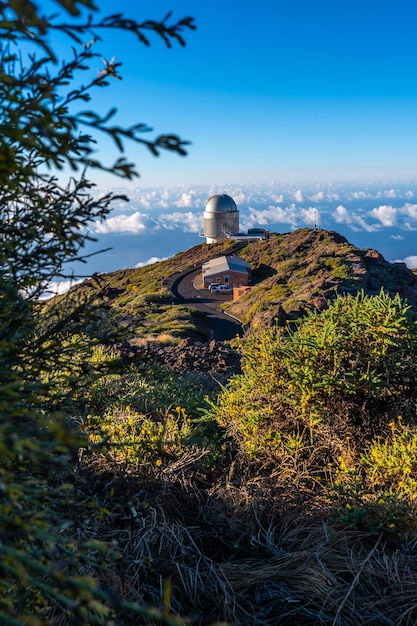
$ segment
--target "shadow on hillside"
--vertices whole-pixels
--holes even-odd
[[[253,278],[256,279],[262,280],[268,278],[277,274],[277,270],[274,268],[266,264],[262,263],[260,265],[256,267],[253,271]]]

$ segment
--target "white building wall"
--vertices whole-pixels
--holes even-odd
[[[239,230],[239,211],[223,212],[218,212],[214,213],[205,211],[203,214],[204,222],[204,235],[206,238],[206,243],[216,243],[224,240],[229,235],[238,234]]]

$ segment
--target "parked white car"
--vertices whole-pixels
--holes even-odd
[[[209,290],[211,293],[230,294],[234,291],[233,290],[230,286],[221,284],[212,284],[209,286]]]

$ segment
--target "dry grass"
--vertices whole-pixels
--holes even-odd
[[[191,451],[183,458],[161,468],[149,466],[111,473],[102,459],[85,468],[88,486],[111,513],[97,533],[98,538],[118,546],[121,556],[111,574],[107,572],[102,582],[113,587],[126,600],[161,608],[164,586],[169,580],[171,612],[197,626],[223,622],[235,626],[317,625],[348,626],[399,626],[417,624],[417,542],[400,545],[380,535],[359,532],[341,524],[332,523],[324,510],[308,514],[295,498],[285,511],[284,494],[272,490],[273,481],[248,476],[237,481],[233,470],[220,484],[201,468],[201,451]]]
[[[130,345],[143,349],[144,352],[148,349],[148,344],[149,344],[148,340],[144,337],[133,337],[133,338],[129,340]]]
[[[172,345],[176,343],[176,339],[175,338],[172,334],[166,333],[160,333],[155,339],[155,341],[161,344],[166,345]]]

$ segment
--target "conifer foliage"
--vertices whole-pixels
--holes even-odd
[[[186,142],[175,135],[165,134],[149,140],[149,127],[142,123],[126,128],[113,123],[115,108],[102,116],[87,108],[93,92],[108,86],[119,74],[119,63],[102,59],[96,47],[102,34],[120,29],[148,46],[154,34],[167,45],[184,45],[183,30],[195,28],[191,17],[174,22],[169,15],[161,21],[146,20],[140,24],[117,13],[101,18],[92,0],[57,0],[51,3],[49,16],[36,2],[10,0],[0,3],[0,431],[0,624],[45,624],[54,619],[82,624],[113,623],[118,600],[96,587],[93,572],[101,549],[96,545],[65,539],[69,527],[83,524],[85,513],[92,505],[76,495],[72,467],[79,441],[75,430],[64,423],[59,411],[60,401],[88,373],[81,362],[72,369],[71,339],[83,323],[85,312],[80,303],[63,305],[47,320],[39,321],[38,297],[53,278],[65,276],[64,263],[82,258],[82,249],[89,237],[85,228],[95,220],[106,217],[114,194],[95,199],[91,196],[92,184],[86,176],[92,170],[105,170],[129,180],[137,175],[134,165],[122,156],[110,165],[95,158],[92,134],[112,137],[116,154],[123,151],[126,139],[141,144],[155,155],[164,149],[184,155]],[[68,39],[69,59],[60,59],[52,43],[56,34]],[[72,172],[67,184],[61,183],[56,173]],[[94,514],[99,524],[101,514],[98,509]],[[107,559],[100,558],[101,572]],[[83,81],[94,70],[94,77]]]

